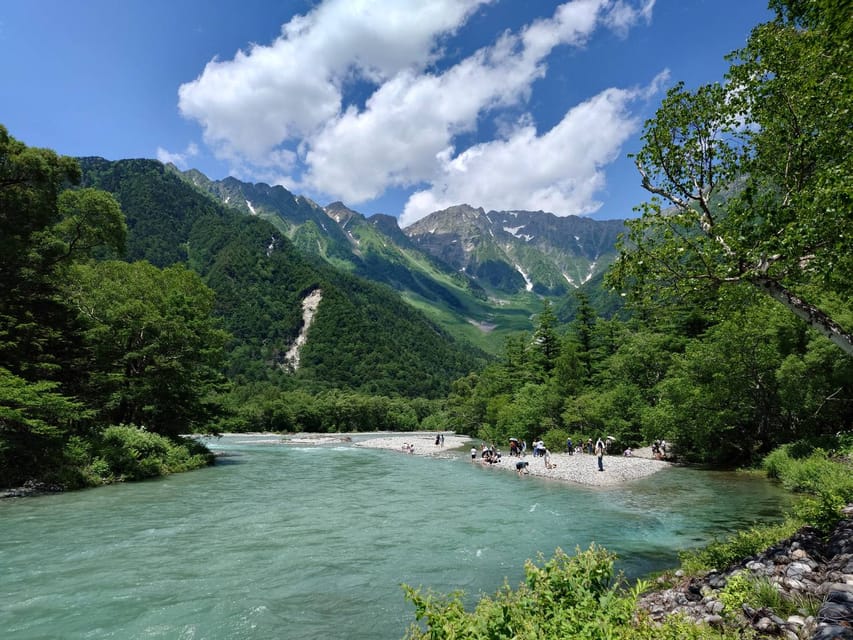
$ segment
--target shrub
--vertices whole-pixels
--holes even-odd
[[[417,620],[425,623],[425,629],[413,624],[406,637],[412,640],[436,640],[444,638],[515,638],[522,640],[547,637],[588,638],[621,637],[616,630],[630,624],[637,592],[622,592],[614,582],[613,564],[615,557],[602,548],[592,545],[588,550],[569,556],[558,549],[552,559],[539,565],[529,561],[525,565],[526,580],[514,592],[507,584],[493,597],[483,596],[472,613],[465,611],[459,592],[444,597],[431,592],[423,593],[405,585],[406,596],[415,606]]]
[[[770,525],[758,525],[736,533],[722,541],[716,540],[698,550],[679,552],[682,568],[687,574],[695,574],[715,570],[722,570],[743,559],[756,554],[779,541],[791,536],[804,524],[796,519],[788,519],[782,523]]]
[[[107,428],[101,436],[97,449],[98,456],[90,466],[91,475],[99,477],[104,481],[117,480],[139,480],[199,468],[210,463],[212,454],[200,443],[190,439],[174,440],[133,425],[115,425]]]
[[[712,629],[706,625],[698,625],[682,617],[670,617],[661,624],[654,623],[641,613],[634,613],[638,595],[649,588],[649,583],[639,581],[629,589],[613,571],[614,556],[602,548],[593,546],[570,557],[558,549],[551,560],[537,564],[528,561],[525,566],[526,580],[514,591],[506,584],[494,597],[482,596],[473,611],[465,611],[460,591],[447,596],[413,589],[404,585],[406,596],[415,606],[417,623],[410,627],[406,636],[410,640],[493,640],[504,638],[516,640],[541,640],[545,638],[569,638],[581,640],[731,640],[750,637],[734,631]]]
[[[747,571],[741,571],[732,575],[728,580],[725,587],[721,590],[719,598],[724,606],[723,613],[730,619],[736,618],[741,611],[743,604],[755,609],[763,607],[767,607],[776,612],[784,611],[782,594],[767,577],[755,577]]]
[[[797,501],[792,508],[797,517],[825,533],[829,532],[841,518],[842,510],[848,502],[843,497],[831,489],[817,491],[817,496],[806,496]]]
[[[766,576],[756,576],[747,571],[740,571],[729,578],[726,585],[720,592],[720,601],[724,604],[723,614],[730,619],[736,619],[744,604],[754,609],[766,608],[772,610],[778,617],[787,618],[796,614],[808,616],[817,614],[821,604],[821,600],[814,596],[806,594],[788,596]]]
[[[853,500],[853,475],[850,463],[844,460],[832,460],[823,449],[815,448],[810,450],[802,442],[789,445],[785,445],[771,452],[762,463],[769,477],[778,478],[783,485],[791,491],[810,494],[794,504],[794,513],[798,518],[826,532],[839,521],[843,506]]]

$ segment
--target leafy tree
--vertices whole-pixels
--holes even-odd
[[[666,377],[673,355],[683,349],[683,341],[671,334],[650,331],[646,329],[638,329],[623,337],[622,342],[616,351],[606,360],[606,364],[598,378],[598,386],[606,387],[623,382],[631,383],[643,391],[651,399],[654,387]]]
[[[680,453],[694,459],[730,465],[750,462],[754,456],[765,453],[778,442],[796,438],[781,414],[777,379],[775,374],[782,362],[778,339],[780,328],[790,315],[780,316],[781,308],[758,305],[712,328],[704,340],[690,343],[683,354],[675,356],[668,376],[655,388],[661,401],[649,414],[664,431],[656,436],[676,441]]]
[[[505,443],[509,437],[516,437],[530,441],[557,426],[562,399],[550,393],[547,385],[529,383],[524,386],[512,397],[511,401],[502,406],[494,422],[498,435],[497,439],[499,443]]]
[[[78,329],[61,293],[61,287],[67,277],[66,270],[76,260],[87,258],[96,248],[106,245],[121,251],[125,235],[124,221],[118,205],[110,195],[92,190],[61,192],[80,181],[80,171],[75,161],[47,149],[29,147],[10,136],[5,128],[0,125],[0,359],[10,370],[33,380],[46,376],[56,380],[78,347],[76,336]]]
[[[106,250],[117,255],[123,255],[126,243],[127,231],[125,220],[114,197],[106,192],[92,188],[68,189],[61,193],[58,199],[58,209],[62,219],[51,229],[51,235],[56,238],[60,254],[57,259],[68,261],[83,260],[91,256],[99,249]]]
[[[81,402],[73,400],[59,392],[57,383],[48,381],[31,382],[13,374],[5,368],[0,367],[0,487],[14,486],[36,477],[44,477],[44,469],[59,466],[63,439],[68,425],[87,417],[92,413]]]
[[[689,92],[681,83],[669,91],[655,117],[645,125],[644,146],[635,158],[646,188],[654,197],[641,207],[642,217],[629,223],[630,235],[621,245],[621,257],[610,281],[646,296],[657,295],[661,288],[678,298],[705,295],[722,286],[745,282],[770,295],[846,352],[853,355],[852,333],[820,307],[809,285],[848,296],[853,267],[850,230],[853,207],[853,138],[850,134],[850,115],[853,104],[851,14],[833,0],[774,0],[775,20],[754,28],[745,48],[732,54],[726,85],[710,84]]]
[[[7,486],[33,479],[56,479],[63,460],[63,445],[80,424],[92,418],[94,412],[75,396],[84,376],[80,368],[84,350],[82,330],[64,292],[72,265],[103,249],[121,251],[125,236],[125,223],[116,201],[107,194],[90,190],[63,191],[79,182],[80,172],[75,161],[47,149],[31,148],[10,136],[5,128],[0,125],[0,364],[0,483]]]
[[[213,295],[196,274],[180,266],[160,270],[146,262],[128,263],[112,261],[77,267],[71,296],[87,326],[86,337],[92,351],[90,391],[102,408],[102,418],[105,422],[145,425],[150,431],[169,436],[176,436],[208,421],[217,410],[207,398],[221,380],[222,349],[228,337],[211,317]]]

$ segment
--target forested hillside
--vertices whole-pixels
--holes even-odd
[[[152,476],[208,464],[208,452],[179,434],[223,428],[416,428],[431,411],[428,399],[442,396],[452,380],[481,365],[482,355],[459,345],[389,289],[338,271],[317,258],[305,256],[269,222],[231,210],[185,183],[157,161],[131,160],[113,163],[91,157],[80,163],[45,149],[29,148],[0,128],[0,445],[0,486],[36,481],[71,487]],[[286,365],[283,355],[304,326],[301,303],[312,291],[321,297],[298,368]]]
[[[159,162],[145,160],[107,161],[90,157],[82,160],[84,183],[113,192],[128,220],[128,255],[163,265],[185,260],[215,292],[215,313],[235,339],[230,346],[229,375],[237,381],[267,381],[280,388],[343,389],[412,397],[434,397],[447,391],[450,381],[477,366],[478,356],[471,348],[461,347],[391,290],[337,270],[318,258],[303,253],[269,221],[235,211],[196,190]],[[283,357],[302,327],[301,299],[316,288],[322,291],[322,299],[296,372],[284,370]]]
[[[338,201],[323,207],[280,186],[247,183],[231,178],[213,181],[194,169],[182,172],[168,164],[169,170],[197,188],[245,215],[266,219],[306,254],[322,258],[335,268],[389,286],[399,292],[404,299],[453,336],[493,354],[500,351],[506,338],[518,331],[532,329],[531,318],[538,309],[541,294],[558,299],[577,289],[590,291],[590,302],[599,312],[611,314],[619,299],[600,287],[601,276],[616,254],[615,240],[624,227],[622,220],[600,221],[577,217],[559,218],[550,213],[518,211],[486,213],[466,205],[434,213],[403,231],[393,216],[378,214],[367,217]],[[572,305],[560,305],[566,313],[572,313]]]

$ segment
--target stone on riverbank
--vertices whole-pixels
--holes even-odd
[[[806,526],[793,536],[762,552],[720,572],[712,572],[704,576],[683,579],[673,588],[644,594],[639,600],[638,607],[648,613],[652,620],[659,621],[675,613],[682,613],[697,623],[714,621],[720,625],[722,609],[719,594],[734,574],[744,571],[757,578],[765,578],[775,585],[784,598],[800,602],[814,601],[822,603],[816,616],[793,615],[784,620],[768,608],[754,609],[745,605],[739,615],[742,624],[758,631],[765,637],[780,637],[792,640],[853,640],[853,504],[845,508],[845,516],[825,542],[817,530]]]

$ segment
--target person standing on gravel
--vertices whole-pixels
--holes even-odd
[[[604,471],[603,462],[603,458],[605,447],[603,441],[599,438],[595,445],[595,453],[597,457],[598,467],[598,471]]]

